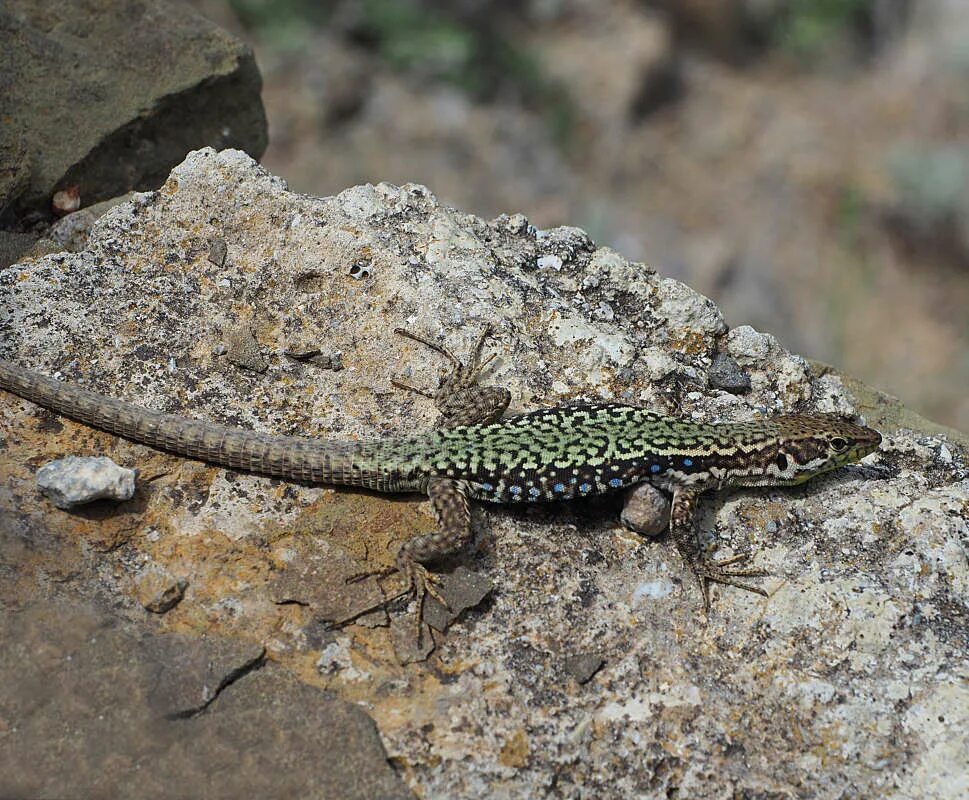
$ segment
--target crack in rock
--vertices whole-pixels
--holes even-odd
[[[264,646],[257,656],[234,669],[225,675],[210,698],[205,701],[200,705],[167,714],[164,718],[174,721],[196,718],[205,712],[228,687],[247,675],[262,668],[266,663],[266,650]]]

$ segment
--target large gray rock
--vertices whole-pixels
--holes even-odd
[[[261,80],[250,49],[188,8],[158,0],[100,0],[47,3],[34,0],[6,0],[0,7],[0,216],[10,207],[48,212],[55,189],[78,184],[83,206],[137,189],[156,188],[189,150],[206,145],[239,147],[258,159],[267,145],[266,119],[260,98]]]
[[[630,796],[961,797],[969,758],[969,567],[969,470],[965,437],[895,413],[891,403],[782,348],[775,339],[744,326],[729,330],[711,301],[569,228],[535,231],[521,215],[487,221],[441,206],[423,186],[357,186],[329,199],[296,195],[238,151],[192,153],[158,192],[139,195],[103,215],[82,252],[50,255],[0,271],[0,354],[153,408],[280,433],[352,438],[393,435],[435,422],[429,402],[391,390],[391,376],[432,387],[442,359],[391,332],[401,324],[464,352],[486,322],[496,331],[487,349],[499,355],[486,379],[510,387],[517,410],[593,396],[636,403],[692,419],[738,420],[789,409],[865,414],[884,434],[883,446],[863,462],[796,489],[753,490],[708,500],[702,515],[704,535],[725,554],[749,550],[767,571],[767,598],[721,588],[706,619],[695,587],[668,542],[646,542],[620,527],[618,501],[476,512],[479,549],[458,559],[494,581],[495,592],[440,633],[427,663],[400,664],[396,653],[406,602],[390,608],[393,625],[375,619],[335,630],[318,617],[360,609],[353,592],[373,592],[373,581],[346,579],[390,566],[399,543],[433,525],[422,504],[236,474],[119,441],[0,394],[0,435],[5,447],[0,497],[85,552],[90,541],[106,541],[96,583],[121,615],[144,614],[132,578],[151,563],[188,581],[189,592],[156,623],[164,631],[262,642],[274,665],[367,707],[396,766],[425,797]],[[70,518],[40,506],[33,492],[31,464],[62,454],[104,454],[139,470],[149,488],[138,508]],[[43,544],[24,537],[0,587],[11,594],[64,571],[71,560],[47,561]],[[226,335],[247,325],[267,366],[265,373],[239,368],[224,356]],[[719,354],[727,354],[751,383],[744,395],[713,386],[710,371]],[[284,355],[298,347],[342,352],[345,369],[333,372]],[[352,597],[341,605],[339,582],[324,574],[330,563]],[[210,261],[212,239],[226,242],[225,257]]]
[[[55,582],[51,589],[0,598],[0,797],[130,798],[137,800],[178,797],[233,798],[405,798],[411,795],[393,774],[373,723],[360,708],[296,681],[289,672],[267,663],[263,647],[237,639],[158,632],[143,622],[133,622],[90,596],[97,565],[88,562],[69,582]],[[0,566],[15,558],[25,565],[19,541],[42,535],[0,511]]]

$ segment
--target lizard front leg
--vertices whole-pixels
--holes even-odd
[[[709,583],[718,583],[736,587],[767,597],[767,591],[736,579],[747,577],[763,577],[769,575],[766,571],[756,568],[724,569],[729,566],[747,560],[749,556],[741,555],[719,561],[710,561],[703,552],[696,529],[696,512],[699,499],[706,487],[682,486],[674,489],[670,518],[670,532],[678,551],[700,586],[705,610],[710,609]]]
[[[459,359],[449,349],[417,334],[401,328],[395,329],[395,333],[421,343],[448,359],[451,363],[452,370],[444,375],[437,390],[431,392],[399,380],[391,381],[395,387],[414,392],[433,400],[441,416],[438,426],[449,428],[477,424],[488,424],[499,420],[510,402],[511,396],[509,390],[503,387],[481,387],[477,381],[494,356],[481,360],[481,354],[484,343],[490,334],[490,326],[486,325],[473,347],[467,365]]]

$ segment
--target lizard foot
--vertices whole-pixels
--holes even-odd
[[[703,598],[705,611],[709,611],[710,605],[709,587],[711,583],[731,586],[767,597],[768,593],[763,589],[737,579],[751,577],[766,577],[771,573],[759,568],[727,569],[725,568],[749,560],[749,556],[741,554],[720,561],[709,561],[703,560],[689,565],[692,573],[699,583]]]
[[[451,350],[420,335],[402,328],[395,328],[395,333],[421,343],[449,360],[452,369],[442,377],[436,390],[430,391],[397,379],[392,379],[391,383],[397,388],[416,393],[433,400],[443,418],[443,424],[448,427],[476,424],[484,424],[498,420],[510,402],[510,392],[502,387],[481,387],[478,382],[482,373],[494,358],[493,354],[482,360],[481,354],[484,344],[491,332],[490,326],[486,325],[474,345],[466,365]]]
[[[427,596],[431,597],[450,613],[452,610],[448,602],[439,591],[440,579],[416,561],[410,561],[402,570],[408,578],[409,586],[408,591],[414,592],[416,603],[415,621],[416,627],[416,640],[420,644],[424,631],[424,603]]]
[[[438,588],[441,584],[440,579],[419,563],[411,562],[407,569],[410,585],[409,590],[413,590],[418,603],[421,607],[425,596],[430,596],[450,612],[449,604]]]
[[[341,626],[349,623],[368,613],[384,608],[402,597],[414,593],[417,607],[416,611],[417,641],[421,641],[424,625],[424,598],[430,596],[451,614],[452,608],[439,589],[442,581],[417,561],[403,560],[398,565],[381,570],[361,572],[346,579],[347,584],[355,583],[374,576],[379,579],[388,577],[395,573],[400,573],[405,579],[402,588],[370,606],[356,611],[351,618],[339,621]]]

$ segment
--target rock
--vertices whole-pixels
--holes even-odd
[[[671,503],[663,492],[651,484],[644,483],[635,487],[627,494],[623,507],[621,518],[622,524],[636,532],[650,536],[656,536],[666,533],[669,528]]]
[[[736,394],[742,394],[748,392],[751,388],[750,378],[742,371],[734,359],[723,353],[717,353],[708,373],[710,384],[713,388],[718,388]]]
[[[343,354],[339,351],[331,353],[323,353],[319,348],[306,345],[295,345],[289,344],[282,353],[289,358],[299,361],[310,363],[321,369],[338,371],[344,368],[343,361]]]
[[[266,146],[266,120],[260,98],[261,80],[250,49],[183,5],[171,5],[161,0],[104,0],[63,2],[56,6],[24,0],[8,0],[0,11],[0,72],[8,77],[4,85],[4,124],[0,130],[0,207],[16,207],[50,214],[53,192],[70,184],[78,186],[82,202],[86,205],[135,189],[156,188],[187,151],[203,145],[237,146],[259,158]],[[25,164],[24,169],[4,179],[6,164]],[[13,155],[19,146],[24,156]]]
[[[414,614],[391,617],[391,633],[393,649],[398,662],[402,665],[424,662],[435,650],[435,639],[430,627],[422,621],[417,620],[415,607]]]
[[[442,606],[434,597],[429,597],[425,600],[424,621],[434,629],[443,632],[466,610],[477,606],[490,594],[494,586],[491,580],[484,574],[472,572],[463,566],[459,566],[453,572],[438,574],[439,582],[438,590],[448,606]]]
[[[0,635],[5,643],[0,654],[0,727],[5,745],[0,749],[0,795],[7,797],[123,797],[140,800],[177,796],[289,798],[293,797],[404,798],[411,796],[394,775],[372,722],[359,707],[327,696],[323,691],[298,683],[286,671],[266,664],[259,649],[211,637],[153,634],[128,625],[88,603],[66,598],[36,605],[18,614],[0,614]]]
[[[0,231],[0,268],[4,268],[20,260],[31,248],[37,239],[35,235],[24,233],[18,233],[6,231]]]
[[[354,619],[364,612],[381,606],[386,601],[375,575],[367,575],[366,563],[354,559],[344,550],[330,542],[316,540],[309,537],[299,537],[279,550],[279,558],[282,564],[272,579],[269,587],[272,601],[278,604],[296,603],[310,607],[317,618],[337,624]]]
[[[25,191],[29,185],[32,165],[23,131],[20,125],[5,121],[4,129],[0,134],[0,219],[4,218],[7,212]]]
[[[183,599],[185,590],[189,582],[183,578],[176,578],[164,568],[153,566],[142,571],[135,579],[137,595],[140,603],[147,610],[153,613],[162,614],[170,610]]]
[[[137,470],[120,467],[108,457],[80,457],[71,456],[47,463],[36,472],[37,488],[59,508],[66,510],[101,499],[124,501],[130,500],[134,495]]]
[[[605,660],[600,654],[594,653],[583,653],[574,655],[566,658],[563,665],[565,670],[580,684],[584,684],[588,682],[604,664]]]
[[[475,506],[474,543],[454,560],[495,583],[487,602],[441,632],[416,628],[411,600],[390,603],[390,628],[326,622],[320,617],[361,610],[355,591],[392,596],[401,583],[395,574],[360,587],[346,581],[354,573],[388,571],[401,544],[436,524],[423,501],[290,483],[206,466],[127,443],[0,393],[0,506],[16,510],[0,540],[0,611],[8,638],[38,629],[37,639],[0,650],[0,715],[8,727],[0,753],[0,796],[77,795],[65,775],[114,774],[141,760],[118,739],[141,725],[118,723],[144,684],[117,677],[147,660],[150,686],[175,655],[145,657],[141,635],[112,640],[111,623],[150,619],[153,635],[184,636],[215,658],[211,674],[196,664],[186,697],[163,706],[194,714],[152,729],[157,772],[195,781],[193,794],[239,793],[299,796],[315,780],[389,775],[375,732],[356,707],[347,726],[330,704],[340,698],[365,706],[402,775],[423,797],[537,796],[552,786],[564,797],[832,795],[960,797],[969,735],[964,715],[969,644],[959,614],[968,605],[969,439],[906,413],[895,402],[785,350],[774,338],[743,325],[728,331],[718,308],[695,291],[565,228],[545,233],[509,216],[489,222],[441,205],[424,186],[360,185],[328,199],[295,194],[239,151],[193,152],[158,192],[137,195],[100,218],[82,252],[45,255],[0,271],[0,351],[19,362],[154,409],[269,432],[357,441],[411,433],[436,424],[438,414],[426,397],[392,392],[392,376],[433,387],[446,358],[392,334],[397,325],[422,333],[464,357],[486,323],[494,326],[485,381],[510,387],[515,411],[588,397],[634,403],[689,419],[741,421],[790,410],[862,414],[884,434],[883,447],[860,463],[797,487],[723,492],[702,500],[698,536],[716,559],[749,553],[769,597],[714,586],[712,609],[704,615],[698,587],[668,541],[646,541],[621,529],[619,500],[507,509]],[[33,490],[33,465],[58,452],[132,454],[152,477],[134,505],[105,514],[54,514]],[[266,373],[229,369],[212,352],[242,308],[267,353],[280,353],[296,339],[343,353],[346,369],[328,372],[290,358],[273,358]],[[92,628],[64,618],[76,640],[20,611],[64,582],[72,597],[107,596],[112,610]],[[147,617],[130,578],[150,563],[191,578],[193,588],[169,614]],[[751,378],[744,395],[709,389],[709,369],[722,352]],[[563,662],[572,653],[606,660],[586,685],[574,681]],[[123,526],[124,546],[91,555],[90,541],[111,525]],[[208,261],[210,237],[223,236],[232,254],[221,267]],[[166,725],[176,725],[186,766],[174,771]],[[117,680],[117,694],[84,681],[102,668]],[[355,748],[375,759],[343,768],[335,760]],[[22,778],[27,763],[40,763],[46,786]],[[251,698],[263,709],[216,716]],[[349,268],[369,263],[369,276],[355,280]],[[220,656],[213,637],[237,644]],[[58,721],[75,708],[84,725]]]
[[[209,251],[207,257],[209,262],[218,267],[222,267],[225,263],[227,255],[227,244],[224,239],[218,236],[209,238]]]
[[[86,244],[90,230],[97,218],[91,211],[86,209],[81,211],[76,211],[61,218],[46,231],[44,238],[50,241],[52,246],[51,251],[64,250],[75,252],[82,250]]]
[[[236,325],[226,333],[226,356],[229,361],[239,367],[259,373],[265,372],[269,366],[251,329],[245,325]]]
[[[73,213],[79,210],[81,204],[80,187],[78,184],[71,184],[65,188],[54,192],[51,202],[51,208],[55,216],[60,217]]]
[[[113,207],[131,198],[128,193],[87,207],[69,214],[54,222],[30,248],[28,255],[34,257],[63,251],[78,252],[84,249],[92,227],[101,216]]]
[[[214,637],[189,638],[177,634],[163,637],[150,637],[144,640],[144,646],[150,658],[164,665],[155,684],[151,688],[147,698],[150,707],[158,716],[169,720],[190,719],[203,713],[233,684],[250,673],[263,668],[266,664],[266,649],[262,646]]]
[[[787,353],[770,334],[757,332],[749,326],[739,326],[728,333],[726,339],[726,351],[740,368],[746,368],[752,390],[769,400],[768,407],[775,410],[794,407],[798,403],[809,398],[812,393],[808,364],[804,358]]]

